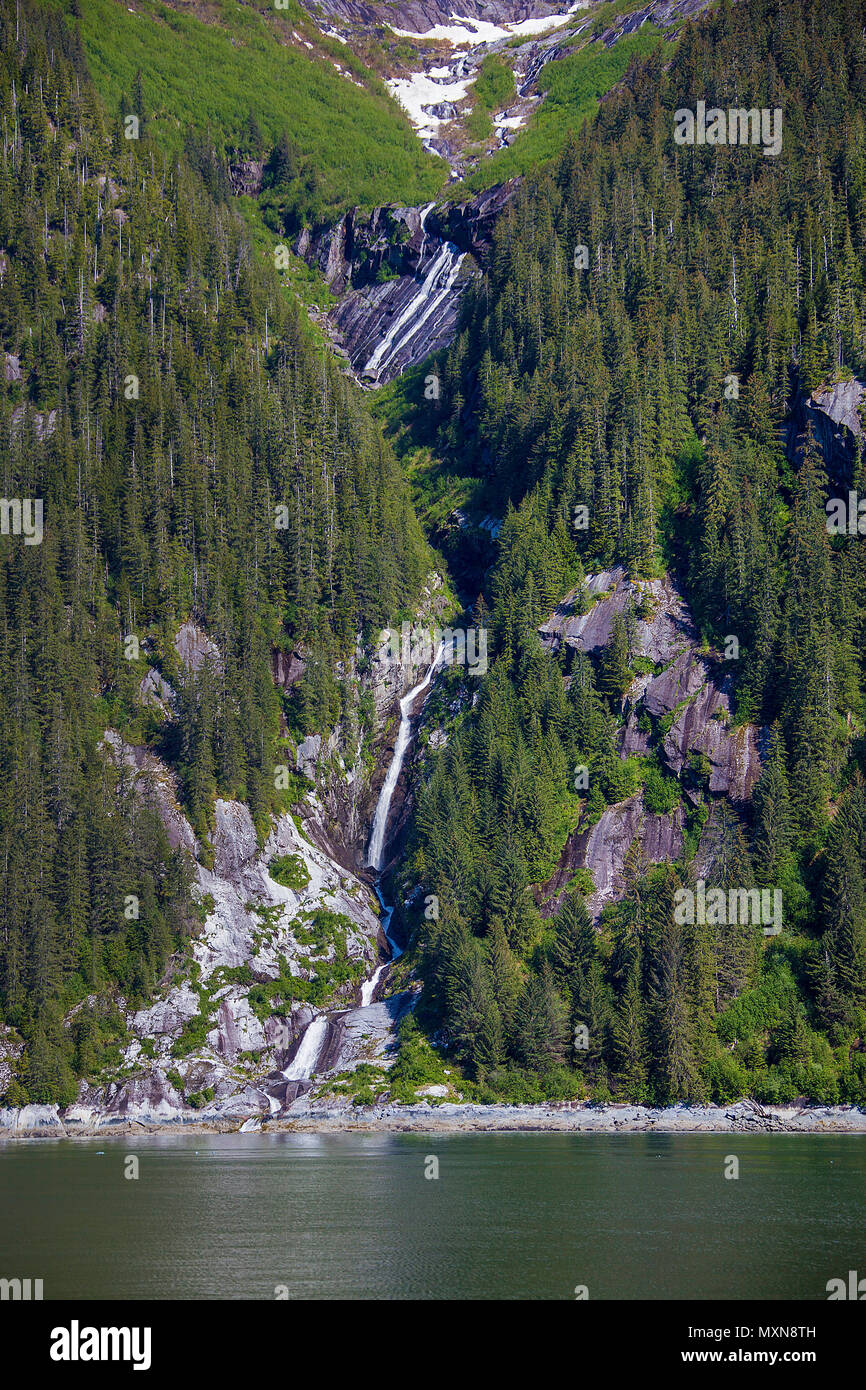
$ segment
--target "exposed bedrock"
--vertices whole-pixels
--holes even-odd
[[[514,196],[522,180],[517,177],[485,190],[471,199],[434,208],[426,219],[426,224],[431,234],[454,242],[461,250],[471,253],[475,259],[483,265],[486,261],[492,245],[493,230],[498,219]]]
[[[849,488],[853,483],[857,459],[862,446],[864,422],[863,413],[866,408],[866,383],[853,379],[820,388],[809,395],[801,394],[797,399],[788,424],[786,446],[789,459],[795,462],[811,428],[823,459],[831,486],[835,488]]]
[[[314,13],[337,20],[368,26],[387,25],[413,33],[423,34],[437,25],[455,25],[455,15],[502,25],[562,12],[569,7],[560,0],[462,0],[456,5],[450,0],[345,0],[318,0]]]
[[[667,663],[683,650],[697,643],[698,635],[689,607],[676,581],[669,575],[650,581],[630,581],[624,566],[587,576],[585,583],[566,597],[540,629],[542,641],[555,649],[562,643],[591,655],[596,655],[608,644],[615,618],[624,614],[631,605],[640,605],[644,600],[651,611],[647,617],[638,618],[636,633],[636,653],[656,663]]]
[[[681,805],[670,815],[656,815],[645,811],[642,792],[624,802],[606,808],[599,820],[590,828],[574,832],[567,841],[555,874],[544,886],[544,911],[550,912],[560,905],[564,890],[579,869],[589,869],[596,889],[585,898],[589,910],[596,919],[605,905],[617,901],[624,893],[623,869],[632,843],[638,841],[643,861],[648,864],[676,860],[683,850],[684,811]]]
[[[621,705],[626,720],[620,735],[620,757],[645,756],[655,748],[663,765],[679,780],[686,771],[685,798],[669,815],[647,812],[642,792],[614,806],[608,806],[594,826],[578,826],[565,845],[556,873],[538,892],[545,913],[555,909],[567,884],[579,869],[588,869],[595,887],[586,901],[594,915],[622,895],[624,865],[631,845],[636,841],[645,864],[676,860],[682,854],[688,805],[726,796],[738,812],[744,812],[761,771],[761,757],[767,731],[750,724],[735,725],[732,706],[733,664],[714,650],[703,647],[685,597],[672,575],[651,581],[631,580],[622,567],[590,576],[562,602],[539,630],[543,642],[554,651],[562,644],[597,658],[609,642],[615,618],[632,609],[635,619],[632,655],[653,663],[657,670],[636,676]],[[697,857],[705,874],[711,867],[711,836],[705,829]]]
[[[495,223],[519,182],[512,180],[453,207],[380,207],[365,215],[353,208],[332,227],[313,235],[305,230],[297,240],[295,251],[318,269],[339,301],[324,320],[335,346],[347,359],[356,377],[372,385],[386,382],[449,344],[455,336],[462,297],[488,253]]]
[[[472,277],[460,252],[450,244],[435,243],[422,262],[417,275],[402,275],[396,279],[349,292],[329,316],[336,345],[343,349],[356,377],[371,384],[383,384],[400,375],[403,371],[448,346],[456,334],[460,301]]]
[[[332,226],[313,233],[305,228],[298,237],[295,247],[297,254],[319,269],[328,286],[336,294],[374,282],[383,266],[394,272],[412,274],[418,269],[425,253],[425,238],[422,225],[424,208],[376,207],[368,215],[355,208],[350,209]]]
[[[363,1062],[374,1062],[388,1067],[395,1059],[397,1047],[396,1029],[399,1023],[408,1011],[413,1008],[417,997],[413,991],[406,990],[363,1008],[355,1008],[333,1016],[329,1022],[328,1036],[319,1058],[316,1076],[320,1079],[343,1071],[352,1070]]]

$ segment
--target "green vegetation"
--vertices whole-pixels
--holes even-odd
[[[472,109],[465,123],[467,131],[474,140],[482,141],[490,137],[493,131],[491,113],[499,111],[513,99],[516,90],[512,68],[502,55],[489,53],[483,60],[471,90]]]
[[[199,1109],[215,1099],[215,1092],[213,1087],[206,1087],[202,1091],[189,1093],[186,1097],[187,1103],[194,1108]]]
[[[254,1013],[263,1022],[273,1014],[287,1010],[292,1000],[308,1002],[318,1008],[330,1006],[336,998],[350,995],[364,978],[366,967],[363,957],[349,957],[347,934],[354,927],[349,917],[324,909],[303,914],[298,923],[293,924],[293,934],[299,945],[315,948],[302,963],[313,971],[310,980],[293,974],[285,956],[279,956],[280,973],[277,979],[253,984],[249,990],[249,1001]]]
[[[866,1027],[866,803],[864,749],[866,554],[855,538],[829,538],[824,504],[831,481],[813,436],[792,467],[781,444],[796,393],[866,369],[866,133],[861,0],[850,0],[829,16],[813,0],[741,0],[687,26],[674,52],[650,52],[548,168],[531,176],[499,223],[486,277],[466,298],[461,334],[436,365],[441,395],[422,417],[418,383],[402,387],[411,409],[393,432],[403,453],[443,497],[475,486],[503,525],[475,612],[486,621],[493,658],[470,711],[457,719],[420,792],[400,891],[438,897],[438,920],[414,916],[417,967],[425,984],[417,1018],[481,1088],[528,1096],[541,1087],[663,1103],[754,1094],[767,1099],[865,1099],[862,1041]],[[643,722],[648,758],[619,759],[623,695],[636,668],[631,633],[642,604],[621,614],[599,659],[541,648],[536,629],[585,573],[620,563],[639,578],[676,566],[709,648],[737,633],[740,657],[731,665],[737,718],[769,729],[750,817],[707,794],[711,765],[702,753],[688,758],[678,780],[667,771],[660,744],[687,706]],[[682,806],[684,845],[680,860],[647,870],[636,839],[625,858],[622,895],[593,927],[576,880],[552,918],[549,876],[575,803],[573,768],[590,774],[578,804],[581,830],[643,784],[646,810],[665,817]],[[785,146],[776,160],[754,147],[676,147],[673,114],[699,83],[710,104],[726,105],[732,71],[753,105],[785,109]],[[752,921],[679,923],[677,891],[698,877],[691,859],[700,843],[710,887],[771,889],[782,893],[784,932],[771,939]],[[822,255],[826,209],[832,208],[834,255]],[[801,270],[810,245],[822,252],[807,286]],[[586,508],[588,527],[573,525],[577,507]],[[733,372],[740,394],[724,393]]]
[[[50,1101],[75,1094],[75,1077],[112,1062],[120,1039],[103,1031],[118,991],[134,1009],[150,999],[173,953],[182,953],[209,906],[191,899],[189,857],[171,847],[153,799],[102,741],[109,726],[134,746],[145,743],[174,769],[182,803],[209,861],[215,795],[246,800],[259,831],[304,788],[276,789],[274,768],[286,762],[279,713],[293,726],[321,727],[358,696],[328,674],[338,653],[349,654],[360,630],[376,630],[411,605],[430,563],[396,459],[339,372],[321,354],[236,209],[210,191],[200,144],[193,163],[154,144],[146,121],[139,140],[126,140],[120,116],[106,114],[90,82],[81,45],[56,7],[27,1],[0,9],[0,106],[7,130],[17,134],[0,169],[0,347],[20,362],[21,377],[0,383],[0,418],[8,494],[44,500],[44,540],[33,547],[14,534],[0,538],[0,743],[8,776],[0,803],[2,934],[0,941],[0,1020],[16,1027],[26,1044],[15,1095]],[[97,1],[84,9],[123,85],[142,52],[123,47],[136,25],[167,75],[198,22],[169,10],[157,20]],[[142,710],[138,685],[154,663],[178,690],[179,719],[169,724]],[[194,613],[220,654],[187,671],[173,651],[176,628]],[[271,651],[285,643],[309,653],[308,674],[287,698],[278,695],[271,674]],[[339,957],[310,989],[310,998],[355,978],[360,967]],[[182,1053],[199,1045],[208,1028],[206,1011],[183,1032]],[[81,1044],[62,1019],[80,1001]],[[126,635],[140,639],[138,660],[125,660]],[[258,79],[244,67],[245,91]]]
[[[403,110],[380,81],[344,46],[322,37],[299,4],[279,10],[225,0],[204,21],[158,0],[138,0],[134,13],[120,0],[89,0],[77,6],[66,0],[67,15],[76,12],[90,73],[108,111],[138,112],[145,130],[172,155],[180,151],[192,131],[207,132],[219,152],[258,159],[288,132],[298,159],[296,202],[301,221],[315,222],[347,206],[397,202],[421,203],[435,196],[447,172],[443,162],[425,153]],[[333,59],[355,79],[337,73]]]
[[[781,445],[798,394],[866,371],[866,78],[863,0],[746,0],[712,9],[670,46],[648,27],[609,48],[593,43],[543,70],[545,100],[525,133],[468,181],[472,189],[517,172],[529,175],[498,224],[485,276],[466,296],[457,341],[437,359],[438,398],[423,395],[429,363],[378,395],[393,449],[295,301],[329,303],[316,272],[274,270],[273,242],[354,202],[423,201],[442,178],[375,77],[340,49],[364,90],[336,75],[326,40],[295,48],[288,32],[314,33],[298,5],[280,15],[225,0],[211,25],[168,5],[23,3],[1,8],[0,343],[9,363],[0,391],[6,493],[45,501],[43,543],[0,537],[0,911],[0,1018],[25,1045],[7,1100],[72,1101],[79,1081],[117,1067],[128,1040],[123,1015],[190,967],[190,942],[212,903],[192,898],[188,858],[170,845],[151,787],[133,784],[140,756],[109,753],[104,730],[165,760],[208,863],[216,795],[245,800],[263,844],[273,815],[298,803],[306,785],[275,786],[291,738],[337,724],[369,732],[375,713],[343,672],[358,640],[412,612],[431,560],[410,496],[449,558],[464,560],[473,621],[489,630],[490,669],[480,678],[448,672],[430,703],[447,727],[447,746],[427,752],[396,888],[416,941],[401,970],[424,984],[391,1072],[368,1063],[335,1084],[362,1106],[384,1090],[404,1103],[431,1082],[482,1100],[625,1099],[649,1101],[866,1100],[866,554],[855,537],[827,535],[827,488],[845,490],[811,435],[792,464]],[[661,745],[688,706],[639,721],[647,755],[621,758],[626,696],[635,673],[658,674],[633,641],[648,600],[625,606],[599,655],[542,647],[537,626],[587,575],[617,563],[644,579],[677,569],[708,651],[736,633],[733,736],[762,725],[761,768],[749,811],[709,792],[710,759],[693,751],[675,779]],[[349,919],[321,909],[295,924],[309,972],[256,982],[248,965],[219,978],[244,984],[258,1018],[350,998],[366,968],[348,955]],[[648,868],[636,838],[597,924],[583,900],[596,886],[562,854],[567,841],[642,788],[645,810],[684,827],[680,856]],[[674,145],[673,113],[699,90],[723,107],[736,97],[785,112],[784,148],[770,160],[759,147]],[[679,921],[679,890],[694,883],[698,848],[710,888],[780,891],[785,930],[769,939],[755,922]],[[479,140],[512,88],[501,58],[483,65],[472,114]],[[193,616],[218,652],[187,671],[173,650],[177,627]],[[214,1014],[215,979],[173,1048],[178,1059],[204,1046]],[[139,685],[153,665],[177,690],[177,719],[142,708]],[[263,164],[262,194],[233,202],[227,164],[243,157]],[[278,694],[270,665],[276,649],[303,653],[304,678]],[[297,855],[271,862],[277,881],[300,889],[307,876]],[[454,519],[454,508],[503,519],[496,539]],[[281,909],[256,907],[263,938]],[[141,114],[140,139],[124,137],[129,110]]]
[[[578,130],[585,120],[592,117],[598,108],[598,101],[623,79],[632,61],[650,52],[663,38],[663,32],[652,25],[644,25],[638,33],[622,37],[610,50],[599,44],[589,45],[563,59],[550,62],[543,67],[538,79],[538,88],[545,95],[541,106],[532,113],[526,126],[509,146],[493,153],[461,183],[448,190],[448,197],[460,198],[512,177],[529,173],[537,166],[556,157],[568,132]],[[498,60],[496,69],[481,87],[486,96],[504,86]],[[472,114],[500,110],[510,98],[510,94],[489,105],[484,95]],[[471,130],[475,139],[483,136]]]
[[[309,882],[310,876],[303,859],[300,855],[285,855],[275,857],[269,862],[268,871],[271,877],[282,886],[298,891],[304,889]]]
[[[486,56],[482,62],[472,90],[475,105],[481,107],[488,112],[499,111],[513,99],[516,90],[513,71],[509,63],[498,54],[493,53]]]
[[[207,1035],[214,1026],[213,1017],[216,1006],[213,1002],[211,991],[201,987],[198,991],[201,1005],[200,1012],[187,1020],[179,1036],[172,1046],[172,1056],[179,1059],[205,1046]]]

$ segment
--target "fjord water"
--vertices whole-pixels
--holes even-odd
[[[574,1298],[576,1285],[587,1285],[590,1299],[676,1298],[825,1300],[827,1279],[866,1272],[866,1145],[857,1136],[715,1135],[365,1135],[347,1134],[157,1136],[72,1142],[36,1141],[0,1147],[0,1276],[43,1278],[45,1298],[272,1299],[280,1285],[291,1299]],[[739,1157],[739,1180],[724,1178],[727,1155]],[[128,1154],[139,1157],[139,1179],[123,1177]],[[431,1155],[438,1159],[439,1179],[425,1178]]]

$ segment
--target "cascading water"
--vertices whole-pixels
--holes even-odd
[[[411,738],[412,724],[412,708],[415,702],[429,687],[436,671],[444,659],[444,646],[440,644],[433,661],[424,678],[400,700],[401,721],[391,763],[377,804],[367,856],[367,866],[381,873],[384,863],[385,834],[392,799]]]
[[[314,1073],[327,1031],[328,1023],[327,1015],[322,1014],[315,1018],[307,1028],[294,1058],[282,1074],[286,1080],[307,1080]]]
[[[382,908],[381,927],[391,949],[390,961],[380,963],[369,979],[362,984],[361,993],[361,1007],[367,1007],[371,1003],[380,978],[387,965],[394,962],[402,953],[402,949],[390,935],[388,930],[393,912],[393,907],[387,906],[377,886],[374,890]]]
[[[440,643],[432,663],[423,679],[400,700],[400,724],[392,758],[377,804],[367,856],[367,865],[380,873],[384,865],[385,837],[392,799],[411,739],[412,727],[412,711],[416,701],[429,690],[436,672],[445,659],[445,645]],[[389,930],[393,907],[386,904],[378,887],[374,890],[382,908],[381,927],[391,949],[391,963],[402,954],[402,949],[390,935]],[[361,1006],[366,1007],[371,1003],[379,980],[388,962],[383,962],[376,969],[370,979],[361,986]]]
[[[464,256],[454,244],[445,241],[432,260],[411,300],[395,318],[363,369],[363,375],[378,379],[381,373],[406,346],[432,314],[447,300],[459,272]],[[421,227],[424,237],[422,252],[426,246],[426,219],[433,205],[429,204],[421,212]]]
[[[431,665],[423,678],[400,701],[400,724],[391,762],[377,803],[367,857],[367,865],[379,873],[383,869],[385,856],[385,837],[392,799],[411,740],[413,706],[429,690],[436,672],[445,659],[445,645],[440,643]],[[281,1075],[288,1081],[306,1081],[315,1073],[327,1033],[328,1018],[323,1014],[315,1018],[306,1029],[295,1057]],[[386,966],[402,955],[402,949],[388,933],[394,907],[386,904],[377,886],[375,892],[382,908],[381,927],[391,949],[390,962],[381,962],[361,988],[361,1007],[368,1007],[372,1002],[376,987]]]

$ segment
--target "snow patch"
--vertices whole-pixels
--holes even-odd
[[[430,138],[435,134],[438,127],[444,123],[442,119],[434,116],[423,108],[445,102],[456,103],[464,99],[475,77],[449,82],[438,81],[430,74],[419,72],[408,78],[389,79],[387,83],[389,89],[406,111],[420,136]],[[446,74],[448,69],[434,70]]]
[[[453,46],[489,44],[508,37],[540,34],[548,31],[565,22],[575,11],[586,6],[590,0],[579,0],[565,12],[560,14],[534,18],[503,26],[451,13],[451,18],[454,22],[450,25],[438,24],[426,32],[421,33],[403,30],[391,25],[392,31],[399,36],[414,39],[446,41]]]

